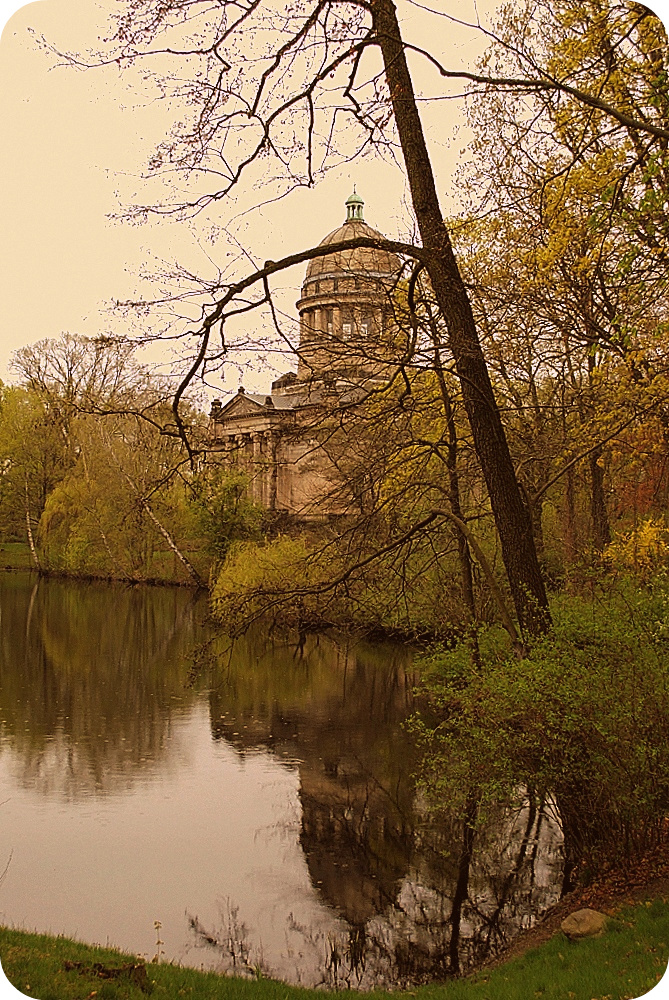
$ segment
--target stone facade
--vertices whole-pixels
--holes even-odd
[[[271,511],[281,512],[306,520],[318,520],[345,512],[346,503],[337,471],[322,442],[324,424],[335,409],[364,395],[369,384],[380,379],[393,351],[392,294],[400,267],[398,257],[376,248],[357,248],[318,257],[309,263],[297,305],[300,319],[297,372],[290,372],[273,382],[270,393],[263,395],[246,392],[243,386],[226,405],[214,400],[210,415],[210,455],[248,473],[252,498]],[[382,239],[382,235],[363,222],[363,200],[355,193],[346,201],[347,220],[323,240],[321,245],[335,244],[360,236]]]

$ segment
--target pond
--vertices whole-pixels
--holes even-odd
[[[559,829],[548,811],[501,813],[493,829],[477,831],[471,854],[460,817],[431,819],[415,786],[416,754],[403,723],[413,710],[417,673],[406,646],[373,644],[340,637],[308,636],[294,642],[271,640],[258,629],[232,644],[208,626],[206,597],[180,589],[83,583],[7,573],[0,575],[0,828],[0,921],[27,929],[59,933],[197,967],[252,975],[257,971],[302,985],[405,985],[468,968],[497,951],[559,896],[561,869]]]

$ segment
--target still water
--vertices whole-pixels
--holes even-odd
[[[470,860],[460,817],[430,819],[415,785],[416,754],[402,723],[413,710],[417,675],[407,648],[312,636],[298,643],[271,641],[259,630],[232,645],[208,628],[206,599],[178,589],[80,583],[3,573],[0,577],[0,872],[0,921],[27,929],[60,933],[198,967],[252,974],[258,971],[304,985],[404,985],[469,967],[497,950],[558,896],[560,877],[559,832],[549,813],[501,813],[493,830],[477,831]]]

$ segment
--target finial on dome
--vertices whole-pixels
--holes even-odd
[[[347,215],[346,222],[355,221],[364,221],[363,216],[363,211],[364,201],[357,193],[354,184],[354,190],[353,192],[346,201]]]

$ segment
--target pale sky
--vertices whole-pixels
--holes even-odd
[[[1,0],[0,20],[15,11],[6,24],[0,44],[0,97],[3,125],[0,161],[1,276],[0,281],[0,378],[8,380],[7,361],[16,348],[66,331],[90,335],[127,329],[107,304],[151,290],[137,275],[156,259],[184,261],[193,271],[212,269],[207,254],[215,261],[226,252],[225,241],[206,242],[207,225],[226,224],[244,204],[218,205],[209,217],[199,217],[199,233],[166,221],[136,227],[107,219],[126,200],[149,200],[138,176],[153,146],[162,138],[170,119],[156,102],[141,107],[116,69],[82,72],[53,67],[53,59],[39,49],[28,29],[44,34],[57,46],[71,49],[93,44],[106,25],[101,6],[89,0],[44,0],[21,7]],[[366,203],[365,220],[391,237],[404,236],[410,223],[406,190],[399,170],[368,160],[332,173],[312,191],[302,190],[283,201],[237,220],[234,226],[238,238],[259,262],[314,245],[344,220],[344,201],[355,182]],[[454,197],[452,171],[468,139],[459,102],[443,102],[423,110],[445,211]],[[479,35],[453,29],[437,41],[429,39],[451,66],[469,65],[484,46]],[[475,18],[474,0],[433,0],[434,5],[467,21]],[[303,272],[295,270],[282,279],[288,287],[280,300],[287,311],[292,310]],[[421,14],[399,0],[399,12],[419,34]],[[497,4],[487,0],[476,5],[482,20]],[[231,370],[225,389],[235,388],[239,374]],[[654,5],[660,15],[668,9],[669,0]],[[164,348],[160,359],[167,363],[169,355]]]

